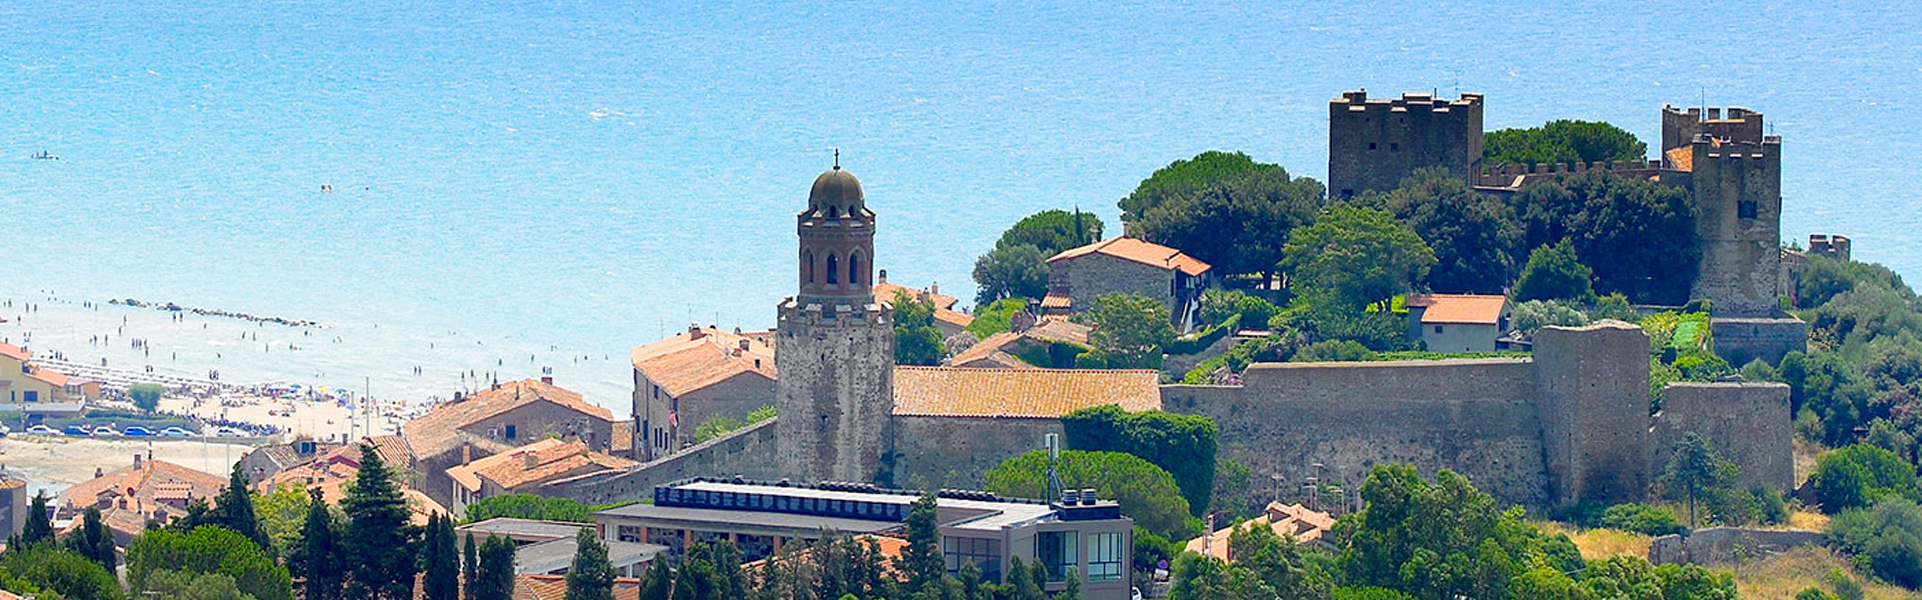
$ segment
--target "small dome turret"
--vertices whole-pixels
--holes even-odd
[[[845,215],[857,215],[864,210],[864,195],[859,181],[854,175],[837,165],[818,176],[814,182],[810,193],[809,204],[809,211],[828,218],[839,218]]]

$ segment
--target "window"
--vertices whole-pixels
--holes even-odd
[[[38,401],[38,392],[30,390],[23,392],[24,401],[30,403]]]
[[[630,525],[620,525],[617,529],[617,540],[623,542],[632,542],[639,543],[643,541],[642,536],[642,527]]]
[[[815,260],[811,250],[804,252],[803,260],[806,278],[806,282],[810,284],[814,283],[814,264]]]
[[[853,284],[859,284],[861,271],[860,264],[860,258],[858,254],[850,256],[848,268],[847,279],[848,283]]]
[[[1371,150],[1376,150],[1377,148],[1377,143],[1372,142],[1368,144],[1368,149]]]
[[[1434,328],[1434,333],[1443,333],[1445,327],[1441,325],[1436,325]]]
[[[1757,217],[1758,207],[1756,201],[1743,201],[1738,203],[1738,217],[1742,219],[1753,219]]]
[[[949,574],[957,574],[963,565],[973,563],[980,570],[983,582],[999,582],[1001,573],[1001,558],[1000,541],[992,539],[949,537],[944,537],[942,541],[945,566]]]
[[[1087,572],[1089,581],[1104,581],[1120,579],[1122,575],[1122,561],[1127,551],[1124,547],[1121,532],[1093,534],[1088,536],[1088,563]]]
[[[1391,151],[1399,151],[1399,143],[1392,142],[1388,144]]]
[[[1069,571],[1078,566],[1079,558],[1077,543],[1079,535],[1076,531],[1040,532],[1036,544],[1036,560],[1043,564],[1047,575],[1047,582],[1065,582]]]
[[[516,425],[506,425],[504,432],[505,438],[511,440],[517,437]]]
[[[827,273],[827,284],[833,285],[838,283],[838,261],[835,255],[830,254],[827,259],[826,265]]]

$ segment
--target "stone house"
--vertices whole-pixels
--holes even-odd
[[[531,441],[549,437],[580,441],[593,450],[606,452],[612,438],[613,417],[609,410],[585,402],[579,394],[553,385],[545,379],[507,382],[433,407],[429,412],[402,425],[402,435],[412,455],[412,467],[423,476],[422,490],[443,506],[451,503],[452,482],[445,471],[451,467],[512,449]]]
[[[1049,270],[1048,293],[1042,304],[1045,315],[1075,314],[1088,310],[1098,296],[1119,293],[1140,295],[1160,301],[1169,309],[1174,323],[1182,332],[1192,328],[1201,293],[1207,285],[1210,265],[1172,248],[1132,238],[1118,237],[1063,251],[1047,260]]]
[[[767,338],[722,331],[712,327],[691,327],[684,333],[633,349],[631,356],[635,381],[633,404],[633,437],[630,458],[645,461],[677,451],[693,441],[695,429],[706,420],[723,415],[737,418],[774,403],[775,371],[774,351]]]
[[[1431,352],[1491,352],[1497,350],[1497,342],[1512,326],[1512,307],[1503,295],[1446,294],[1410,295],[1405,304],[1408,310],[1408,338]]]
[[[541,485],[557,480],[631,468],[640,464],[627,459],[590,450],[580,440],[566,441],[549,438],[448,469],[447,474],[453,485],[449,492],[454,502],[448,506],[458,514],[465,514],[467,505],[482,499],[499,495],[520,493],[541,495]]]

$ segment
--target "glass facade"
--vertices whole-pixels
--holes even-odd
[[[1069,571],[1077,567],[1079,556],[1077,545],[1079,533],[1075,531],[1060,531],[1056,532],[1041,532],[1036,539],[1036,558],[1044,565],[1048,582],[1061,582],[1066,580]]]
[[[962,565],[973,563],[981,573],[982,581],[999,582],[1001,577],[1001,545],[999,540],[978,538],[944,537],[942,541],[945,564],[948,573],[957,575]]]
[[[1129,549],[1123,547],[1123,535],[1119,533],[1101,533],[1087,535],[1088,556],[1087,577],[1088,581],[1108,581],[1121,579],[1123,574],[1123,562],[1128,553]]]
[[[617,529],[617,540],[624,542],[643,542],[642,535],[642,527],[629,525],[620,525]]]

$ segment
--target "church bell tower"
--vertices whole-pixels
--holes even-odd
[[[875,214],[867,208],[859,180],[839,165],[838,152],[835,165],[815,179],[806,208],[797,217],[797,280],[799,293],[782,301],[778,308],[778,340],[775,346],[778,457],[783,475],[798,482],[840,481],[891,483],[891,470],[886,468],[894,434],[892,415],[893,331],[890,313],[875,300],[872,284]]]

